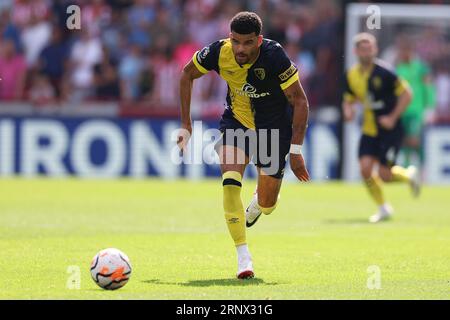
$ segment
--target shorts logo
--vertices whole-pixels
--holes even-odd
[[[259,78],[257,79],[264,80],[265,78],[265,70],[262,68],[255,68],[254,71],[255,75]]]
[[[392,164],[395,162],[396,155],[396,151],[394,147],[392,147],[387,150],[389,151],[387,151],[385,156],[388,162]]]
[[[291,65],[286,71],[279,75],[280,80],[284,82],[285,81],[291,77],[296,71],[297,70],[295,66],[292,63]]]
[[[199,52],[198,57],[199,62],[203,62],[201,61],[204,60],[210,51],[209,47],[206,47],[204,48]]]

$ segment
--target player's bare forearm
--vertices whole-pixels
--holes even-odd
[[[396,106],[390,115],[395,121],[397,121],[405,110],[406,110],[412,99],[412,93],[410,89],[408,88],[407,87],[399,97]]]
[[[190,107],[192,91],[193,84],[194,80],[202,76],[203,74],[197,68],[191,60],[183,69],[180,79],[181,120],[181,126],[183,130],[179,131],[177,143],[179,147],[183,150],[186,146],[192,132],[191,120]]]
[[[292,145],[302,145],[304,140],[308,121],[309,107],[308,101],[304,91],[299,81],[297,81],[289,86],[284,92],[289,102],[293,108],[293,132],[291,142]],[[295,149],[291,145],[290,158],[290,163],[291,169],[297,178],[301,181],[306,182],[310,180],[310,176],[306,167],[304,159],[300,151]]]
[[[302,145],[305,137],[308,119],[309,111],[309,104],[305,93],[299,81],[297,81],[284,90],[284,92],[289,102],[293,108],[293,131],[291,143],[298,145]]]
[[[381,126],[383,128],[387,130],[392,130],[396,124],[399,120],[401,115],[406,109],[410,103],[412,98],[412,93],[408,87],[399,97],[396,105],[394,109],[390,114],[378,117],[378,122]]]
[[[201,77],[203,74],[197,69],[191,60],[183,69],[180,79],[180,89],[181,111],[181,120],[182,126],[190,126],[191,122],[190,107],[193,82],[195,79]]]

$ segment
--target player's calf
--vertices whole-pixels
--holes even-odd
[[[246,225],[248,228],[254,225],[258,220],[262,213],[262,212],[258,204],[258,197],[256,192],[255,192],[251,202],[250,203],[246,210]]]
[[[255,192],[252,200],[246,210],[246,226],[249,227],[253,226],[258,220],[262,214],[268,215],[272,213],[276,208],[280,198],[279,193],[276,202],[262,202],[260,199],[259,201],[257,192]]]

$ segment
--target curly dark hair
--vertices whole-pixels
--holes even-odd
[[[230,26],[231,31],[240,34],[250,34],[254,32],[257,36],[261,34],[262,28],[262,22],[260,18],[256,13],[252,12],[244,11],[245,12],[240,12],[233,17],[231,21]]]

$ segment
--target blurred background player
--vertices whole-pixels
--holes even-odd
[[[422,147],[421,138],[425,119],[425,114],[426,110],[435,107],[435,92],[431,76],[431,71],[427,64],[415,54],[415,47],[413,39],[405,35],[401,35],[397,40],[398,52],[397,50],[396,69],[398,76],[407,81],[410,86],[413,93],[412,101],[402,115],[401,119],[404,127],[404,143],[401,151],[404,160],[403,165],[408,166],[412,164],[416,164],[420,167],[422,166],[424,157]]]
[[[403,134],[403,129],[400,118],[411,101],[412,95],[408,84],[387,68],[383,62],[377,59],[378,49],[375,37],[367,33],[360,33],[354,37],[354,52],[359,62],[349,69],[345,76],[344,85],[345,89],[343,104],[344,120],[349,121],[353,119],[355,112],[354,105],[358,101],[364,108],[362,131],[359,148],[359,161],[361,174],[372,197],[378,206],[378,212],[370,217],[369,221],[373,223],[389,218],[393,212],[392,207],[386,202],[382,189],[382,181],[387,182],[399,181],[408,183],[411,187],[415,196],[419,194],[420,189],[417,170],[414,166],[407,169],[395,165],[396,158],[402,142]]]
[[[228,84],[227,105],[220,122],[221,137],[215,146],[219,156],[223,183],[223,204],[227,226],[236,246],[238,258],[238,278],[252,278],[254,274],[252,260],[247,244],[246,227],[251,227],[262,214],[269,215],[275,210],[284,173],[284,168],[289,154],[291,169],[300,181],[309,181],[309,175],[301,151],[306,131],[308,115],[308,101],[300,84],[297,67],[287,56],[280,44],[261,35],[262,23],[258,15],[252,12],[240,12],[231,19],[229,38],[215,42],[195,53],[191,61],[185,66],[180,80],[181,112],[181,121],[184,132],[180,133],[178,143],[183,150],[192,132],[190,108],[193,81],[214,69]],[[245,214],[241,198],[242,177],[246,167],[252,158],[258,168],[257,191]],[[265,133],[277,131],[278,135],[273,136]],[[270,156],[270,164],[264,161],[265,156]],[[267,153],[260,153],[264,147]]]

